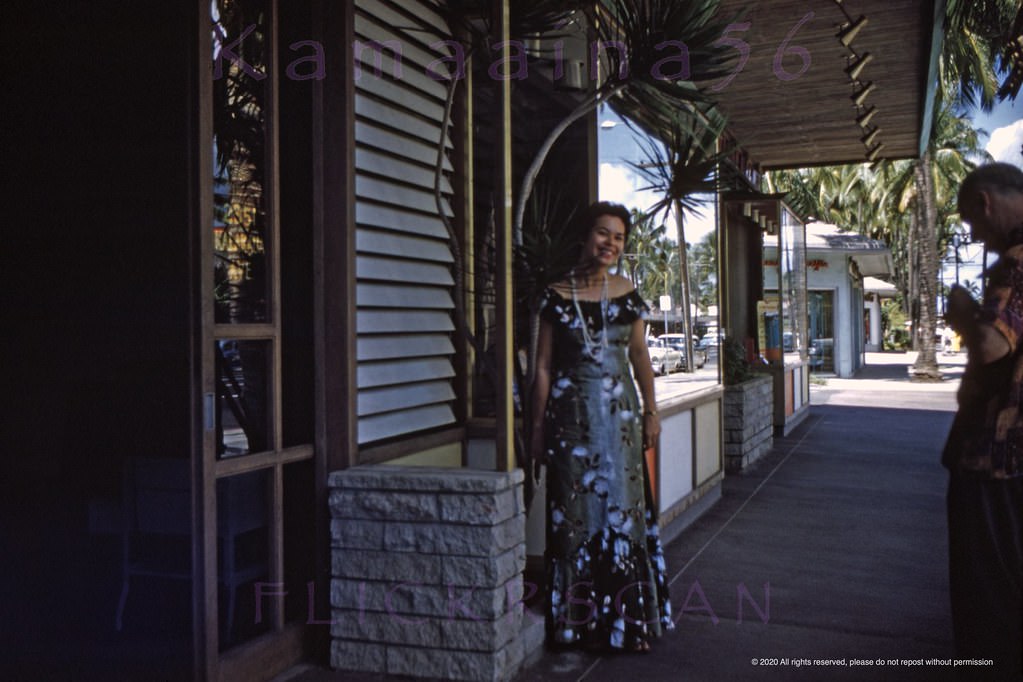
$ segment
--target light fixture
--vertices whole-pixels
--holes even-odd
[[[869,133],[862,137],[861,136],[861,141],[864,145],[864,146],[869,148],[874,142],[881,129],[879,127],[875,126]]]
[[[863,86],[850,97],[856,106],[861,106],[867,97],[873,90],[876,86],[872,81]]]
[[[754,208],[752,211],[752,221],[756,223],[759,223],[760,216],[760,212],[759,210]]]
[[[858,79],[860,74],[868,62],[872,61],[873,57],[871,53],[867,52],[860,56],[859,56],[846,68],[846,72],[850,79],[854,81]]]
[[[766,230],[767,226],[767,219],[765,215],[760,215],[758,222],[760,228]]]
[[[742,205],[742,213],[744,217],[749,218],[752,214],[752,205],[748,202],[744,202]]]
[[[873,116],[877,113],[877,107],[872,105],[865,111],[856,118],[856,122],[860,127],[865,129],[868,125]]]
[[[885,145],[883,143],[879,143],[871,149],[870,149],[866,156],[867,160],[872,162],[877,159],[878,155]]]
[[[600,128],[605,129],[611,129],[617,126],[617,122],[612,120],[605,120],[600,123]]]
[[[855,22],[844,24],[837,36],[840,42],[843,46],[848,47],[852,42],[857,34],[868,21],[865,15],[861,15]]]

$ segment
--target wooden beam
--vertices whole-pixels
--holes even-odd
[[[495,205],[496,253],[496,325],[495,354],[498,376],[495,400],[497,425],[496,444],[498,469],[508,471],[515,469],[514,428],[514,416],[512,391],[514,376],[513,368],[514,348],[512,272],[513,229],[512,208],[511,83],[510,78],[499,76],[497,80],[498,99],[496,129],[497,133]],[[494,0],[494,37],[497,44],[503,44],[503,48],[497,51],[496,62],[511,56],[509,27],[510,19],[509,0]],[[506,69],[511,67],[506,60]]]

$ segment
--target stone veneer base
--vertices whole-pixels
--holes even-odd
[[[331,625],[331,666],[336,669],[438,679],[498,681],[511,679],[542,647],[544,636],[542,617],[523,609],[525,554],[525,520],[521,469],[509,473],[462,469],[378,465],[353,467],[329,476],[332,544]]]
[[[773,446],[774,427],[773,420],[773,378],[769,375],[763,375],[736,385],[726,387],[724,397],[724,452],[726,473],[736,473],[747,467],[768,452]]]

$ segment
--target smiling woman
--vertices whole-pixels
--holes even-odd
[[[643,452],[657,445],[660,428],[643,320],[647,308],[627,278],[607,273],[622,252],[631,226],[629,211],[619,204],[597,203],[586,210],[578,262],[567,278],[544,291],[532,407],[531,456],[536,464],[547,464],[547,636],[552,644],[647,652],[650,640],[672,627],[663,556],[652,492]]]

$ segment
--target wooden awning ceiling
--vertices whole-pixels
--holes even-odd
[[[869,148],[883,142],[878,158],[912,158],[920,155],[921,142],[930,126],[936,59],[944,0],[844,0],[844,10],[833,0],[722,0],[722,10],[727,17],[746,9],[742,21],[750,23],[747,31],[736,30],[727,35],[749,43],[749,59],[735,80],[712,95],[729,118],[729,128],[737,141],[764,170],[864,162]],[[847,48],[835,37],[847,19],[845,12],[855,21],[862,16],[867,19]],[[855,55],[872,55],[854,82],[846,71]],[[872,82],[873,87],[858,110],[851,98],[857,89]],[[856,116],[872,106],[877,108],[866,129],[857,124]],[[868,148],[861,140],[876,125],[880,129]],[[803,54],[810,61],[803,74]]]

